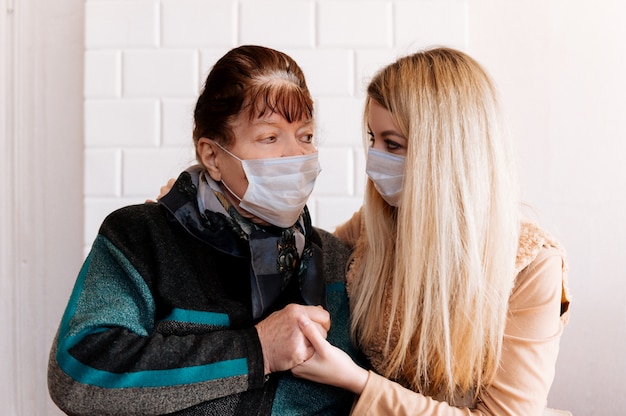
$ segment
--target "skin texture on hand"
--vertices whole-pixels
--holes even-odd
[[[330,314],[321,307],[290,304],[283,309],[273,313],[256,325],[257,331],[263,351],[265,375],[274,372],[290,370],[295,366],[302,363],[312,357],[315,351],[311,343],[302,332],[299,322],[305,320],[311,323],[311,327],[315,328],[319,336],[324,340],[330,327]]]
[[[357,394],[361,394],[366,384],[369,375],[368,371],[357,365],[344,351],[331,345],[325,338],[325,337],[310,320],[303,318],[299,323],[302,332],[307,338],[315,350],[315,354],[309,359],[292,369],[292,373],[296,376],[317,382],[343,388]]]

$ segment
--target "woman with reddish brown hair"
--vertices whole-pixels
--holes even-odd
[[[343,282],[349,249],[329,233],[313,228],[306,203],[320,170],[314,136],[313,103],[303,75],[296,62],[284,53],[260,46],[241,46],[230,51],[213,66],[195,108],[193,137],[198,163],[181,173],[170,192],[157,202],[125,207],[107,216],[80,272],[52,348],[48,372],[50,395],[58,406],[70,415],[138,415],[347,414],[354,396],[343,390],[295,378],[287,371],[311,357],[314,351],[297,324],[306,317],[325,337],[349,350],[348,335],[335,328],[347,328],[348,309]]]

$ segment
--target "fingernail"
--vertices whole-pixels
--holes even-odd
[[[301,327],[303,327],[303,328],[311,324],[311,321],[309,319],[305,318],[301,318],[299,321]]]

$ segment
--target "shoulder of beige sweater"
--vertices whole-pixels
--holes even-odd
[[[560,253],[562,260],[562,284],[561,307],[561,319],[565,325],[569,318],[569,306],[572,298],[567,279],[568,268],[564,249],[558,241],[546,231],[534,222],[524,220],[521,224],[518,251],[516,261],[516,274],[518,274],[535,260],[539,254],[541,250],[548,248],[554,248]]]
[[[516,273],[518,273],[530,264],[537,256],[542,249],[552,247],[560,251],[564,258],[564,252],[559,242],[545,230],[535,223],[530,221],[522,221],[520,228],[519,242],[516,260]]]

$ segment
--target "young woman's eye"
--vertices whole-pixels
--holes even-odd
[[[368,142],[370,147],[373,147],[375,142],[375,138],[373,132],[372,132],[368,130],[367,132],[368,138]]]
[[[385,144],[387,149],[390,150],[396,150],[401,148],[401,145],[391,140],[385,140]]]

